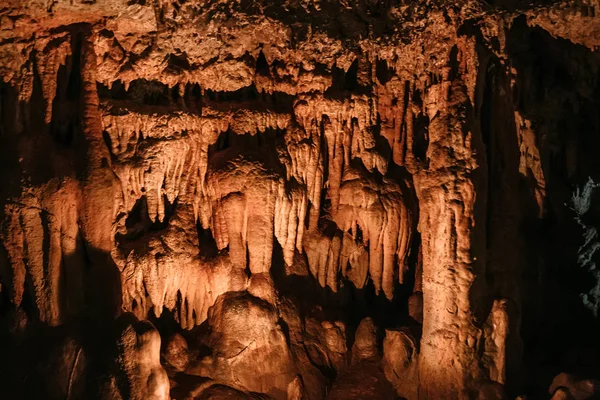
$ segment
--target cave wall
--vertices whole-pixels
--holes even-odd
[[[254,1],[108,1],[5,2],[0,12],[0,171],[0,307],[2,348],[8,354],[0,369],[8,398],[90,398],[237,398],[348,398],[354,385],[372,398],[493,398],[546,391],[552,377],[563,370],[594,378],[597,324],[577,299],[590,277],[573,270],[580,232],[567,205],[575,186],[600,172],[594,149],[599,126],[598,52],[600,23],[597,3],[445,2],[293,1],[278,3]],[[569,324],[586,332],[580,343]]]

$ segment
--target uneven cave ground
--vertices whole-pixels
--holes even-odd
[[[600,399],[600,270],[596,267],[600,218],[600,81],[600,4],[597,0],[541,1],[263,0],[100,0],[0,1],[0,399],[487,399]]]

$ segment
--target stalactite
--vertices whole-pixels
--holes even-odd
[[[82,103],[82,133],[84,137],[86,156],[84,164],[86,173],[82,186],[83,203],[80,218],[82,222],[82,232],[86,241],[86,245],[91,248],[90,255],[97,251],[106,255],[110,253],[113,241],[111,237],[111,222],[114,216],[114,201],[105,201],[115,198],[114,177],[111,167],[111,158],[102,134],[102,123],[96,84],[96,55],[92,44],[85,37],[82,41],[81,59]]]
[[[517,128],[517,134],[520,154],[519,163],[519,171],[522,176],[533,179],[534,187],[534,194],[537,204],[539,212],[538,216],[542,216],[544,212],[544,203],[546,195],[546,189],[545,180],[538,147],[535,140],[536,138],[531,126],[531,121],[526,120],[517,112],[515,112],[515,121]]]
[[[46,103],[45,118],[44,123],[49,124],[52,118],[52,108],[54,99],[57,92],[58,75],[59,67],[65,65],[67,61],[67,57],[72,55],[71,50],[70,36],[66,35],[48,41],[45,48],[40,50],[36,54],[35,63],[37,67],[37,72],[41,81],[43,96]]]

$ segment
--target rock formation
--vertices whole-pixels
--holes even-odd
[[[135,399],[315,399],[328,398],[489,399],[524,395],[585,398],[596,395],[600,355],[595,297],[598,286],[595,234],[598,212],[591,188],[585,197],[575,188],[600,179],[597,151],[600,123],[600,3],[596,0],[541,1],[315,0],[210,0],[206,1],[166,0],[0,0],[0,339],[0,398]]]

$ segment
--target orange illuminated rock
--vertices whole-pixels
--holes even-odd
[[[210,327],[210,334],[207,340],[213,351],[212,355],[189,365],[187,372],[194,375],[207,376],[217,381],[224,382],[233,387],[246,391],[266,393],[275,398],[287,398],[288,388],[296,379],[296,369],[282,328],[278,322],[278,317],[273,307],[268,302],[243,292],[233,292],[219,296],[214,306],[210,309],[208,323]]]
[[[168,342],[165,349],[164,354],[167,363],[179,371],[184,371],[189,363],[189,354],[187,342],[185,340],[180,334],[175,334]]]
[[[409,333],[402,330],[386,330],[385,337],[383,343],[383,355],[382,366],[386,377],[392,384],[400,396],[408,398],[416,398],[418,391],[418,357],[417,350],[414,338]]]
[[[352,346],[352,363],[358,363],[360,360],[374,358],[378,357],[379,353],[377,346],[377,337],[376,326],[370,318],[366,318],[360,322],[355,334],[355,340]]]
[[[117,343],[119,353],[118,364],[122,375],[119,379],[124,379],[129,390],[125,396],[132,399],[169,400],[169,381],[167,375],[160,362],[160,351],[161,339],[159,333],[150,322],[131,320],[121,333]]]
[[[259,398],[319,400],[323,398],[387,398],[395,394],[410,399],[500,398],[530,390],[545,393],[555,371],[599,367],[598,323],[579,306],[578,293],[589,289],[590,276],[569,269],[587,248],[596,246],[595,227],[582,239],[567,203],[574,185],[600,175],[598,162],[600,5],[593,1],[425,1],[317,0],[249,1],[5,0],[0,2],[0,350],[0,398],[40,397],[36,390],[57,398],[151,399],[184,398]],[[549,393],[557,398],[594,395],[596,382],[558,375]],[[591,205],[589,226],[596,222],[598,210]],[[112,326],[121,324],[115,351]]]

